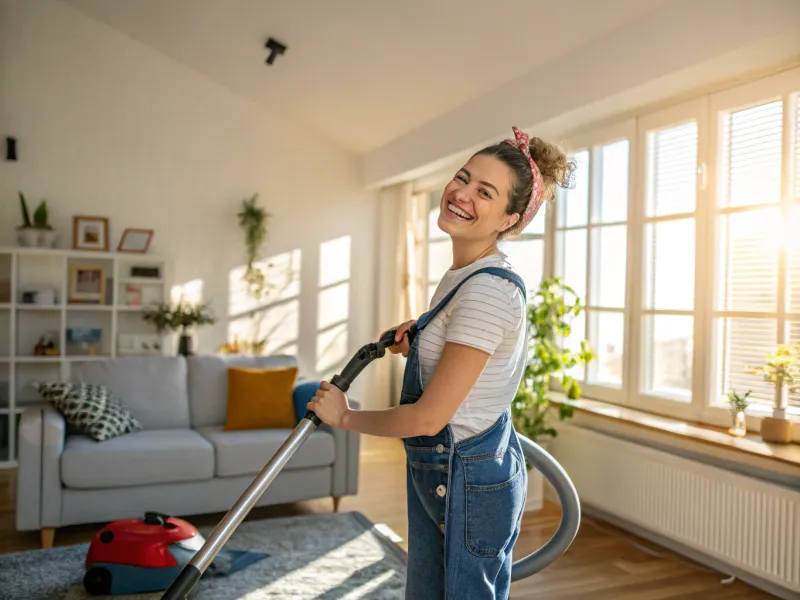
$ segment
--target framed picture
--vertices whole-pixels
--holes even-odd
[[[69,302],[78,303],[95,303],[102,304],[105,299],[105,293],[106,283],[104,270],[103,267],[74,265],[70,267],[69,284]]]
[[[107,251],[109,247],[108,236],[108,219],[103,217],[79,216],[73,216],[73,248],[79,250],[84,250]]]
[[[146,229],[126,228],[123,233],[120,239],[117,250],[120,252],[139,253],[146,253],[153,237],[154,231]]]

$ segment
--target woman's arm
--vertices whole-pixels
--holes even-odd
[[[323,383],[312,402],[307,405],[309,410],[314,411],[322,421],[332,426],[375,436],[401,438],[436,434],[450,421],[484,369],[491,355],[484,351],[457,343],[447,342],[430,381],[419,400],[415,404],[402,405],[383,410],[353,410],[348,407],[345,395],[337,388],[328,383]]]

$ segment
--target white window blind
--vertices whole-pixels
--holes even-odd
[[[798,132],[784,132],[784,100],[774,100],[721,115],[717,208],[717,280],[715,321],[717,352],[718,396],[722,397],[731,390],[742,392],[752,390],[752,400],[772,404],[775,393],[771,385],[746,372],[748,366],[761,365],[779,343],[797,341],[798,329],[794,321],[800,321],[800,315],[792,315],[800,306],[800,287],[797,283],[800,271],[795,239],[800,230],[797,211],[791,207],[790,201],[797,198],[783,182],[785,171],[797,158],[784,157],[784,134],[788,133],[797,140]],[[789,401],[800,406],[796,396]]]

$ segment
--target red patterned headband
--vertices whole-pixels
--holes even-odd
[[[515,139],[506,139],[505,141],[518,147],[523,153],[529,161],[533,175],[532,178],[532,192],[527,206],[522,216],[522,227],[525,228],[537,212],[542,203],[543,180],[540,172],[530,153],[529,146],[529,136],[514,126],[512,128],[514,133]]]

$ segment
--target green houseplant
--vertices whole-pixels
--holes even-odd
[[[20,190],[19,196],[22,224],[16,228],[17,231],[18,243],[23,246],[28,246],[51,247],[55,245],[56,234],[49,222],[49,213],[46,200],[42,199],[31,217],[24,194]]]
[[[246,259],[247,259],[245,272],[243,277],[248,286],[248,293],[257,300],[265,293],[267,286],[265,273],[255,264],[259,257],[261,248],[267,237],[267,222],[271,215],[262,208],[256,205],[259,194],[255,194],[249,198],[242,201],[242,208],[237,214],[239,225],[243,230],[245,238]]]
[[[194,304],[180,301],[174,307],[167,303],[162,303],[151,309],[143,311],[143,317],[145,321],[155,326],[158,333],[162,334],[168,331],[179,332],[178,354],[186,356],[192,353],[190,333],[193,328],[215,324],[217,320],[210,310],[207,304]]]
[[[549,420],[552,401],[550,397],[552,377],[560,377],[561,387],[569,399],[578,399],[581,393],[580,385],[568,372],[575,367],[588,364],[595,357],[587,340],[580,341],[580,351],[573,351],[563,346],[563,341],[572,332],[572,322],[584,311],[584,305],[572,288],[564,283],[559,277],[543,279],[535,296],[529,304],[527,315],[529,334],[529,360],[512,404],[512,418],[516,430],[533,441],[537,441],[546,436],[555,437],[558,433]],[[561,421],[573,416],[573,406],[561,403],[558,408],[558,416]]]

